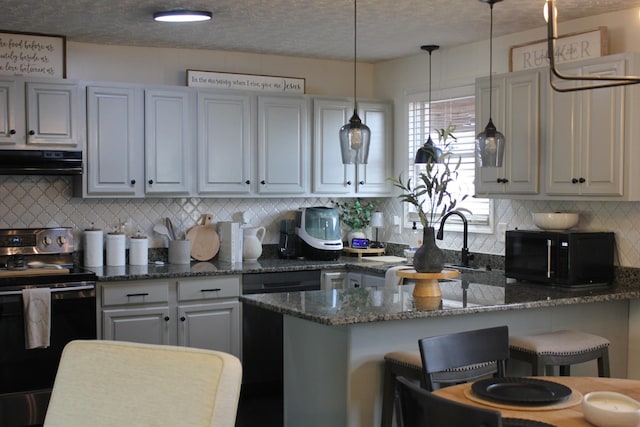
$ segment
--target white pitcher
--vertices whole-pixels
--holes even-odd
[[[256,261],[262,252],[262,242],[264,237],[266,233],[266,229],[263,227],[257,227],[253,228],[243,228],[243,260],[252,261]]]

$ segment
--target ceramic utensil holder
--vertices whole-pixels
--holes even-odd
[[[170,264],[189,264],[191,260],[191,240],[169,240],[168,259]]]

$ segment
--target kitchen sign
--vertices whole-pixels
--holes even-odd
[[[0,32],[0,75],[22,76],[29,77],[45,77],[66,78],[66,38],[62,36],[56,36],[33,33],[12,33]]]
[[[305,78],[300,78],[282,77],[276,76],[254,75],[193,70],[187,69],[187,86],[209,88],[237,90],[248,90],[270,92],[277,92],[305,94]]]
[[[607,55],[607,32],[606,27],[599,27],[598,29],[586,32],[570,34],[558,37],[556,44],[555,60],[557,64],[565,63]],[[516,71],[549,66],[548,57],[548,46],[546,38],[545,40],[514,46],[510,48],[509,67],[509,71]]]

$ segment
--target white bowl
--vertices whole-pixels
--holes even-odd
[[[623,394],[613,392],[597,391],[586,394],[583,398],[582,407],[584,416],[587,421],[599,427],[636,427],[640,425],[640,402],[637,401]]]
[[[547,213],[533,213],[532,215],[534,223],[536,226],[544,230],[566,230],[576,226],[580,216],[576,213],[549,212]]]

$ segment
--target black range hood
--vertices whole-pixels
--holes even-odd
[[[64,150],[18,150],[6,149],[0,151],[0,175],[81,175],[83,172],[82,151]]]

